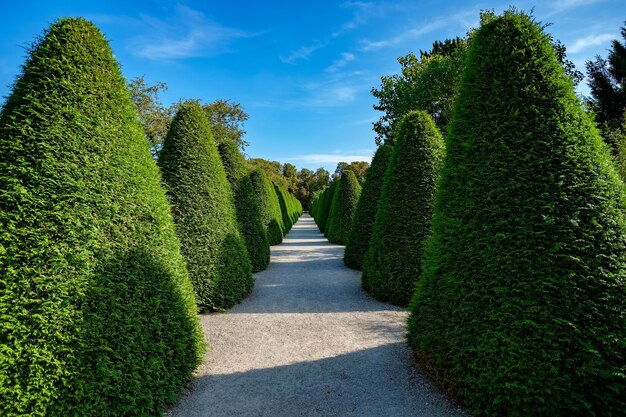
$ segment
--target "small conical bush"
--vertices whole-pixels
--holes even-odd
[[[439,383],[448,387],[476,416],[624,416],[626,408],[626,349],[626,228],[624,190],[596,128],[579,104],[572,85],[560,65],[547,35],[526,15],[508,12],[483,24],[473,38],[447,142],[447,152],[436,195],[432,236],[427,247],[423,271],[411,308],[408,338],[418,357]]]
[[[25,65],[0,115],[0,416],[132,416],[161,415],[185,385],[202,356],[203,340],[198,324],[193,293],[161,180],[119,68],[106,39],[96,27],[84,19],[67,18],[56,21],[31,49]]]
[[[254,190],[246,167],[244,158],[234,141],[224,141],[217,146],[233,193],[238,222],[241,233],[245,241],[253,272],[261,271],[267,268],[270,260],[270,252],[269,243]]]
[[[204,310],[220,310],[231,307],[248,295],[253,286],[251,267],[245,244],[238,227],[232,192],[205,114],[199,103],[191,101],[180,105],[168,131],[159,158],[159,162],[172,207],[177,232],[182,244],[182,252],[186,259],[191,280],[195,290],[197,303]]]
[[[344,245],[348,238],[351,228],[354,215],[361,191],[361,188],[355,175],[352,171],[347,170],[342,173],[341,179],[333,195],[329,224],[327,231],[329,241],[333,243]]]
[[[377,207],[381,192],[387,166],[393,150],[391,144],[384,144],[378,148],[372,160],[371,167],[367,170],[366,177],[354,216],[354,220],[348,240],[346,244],[344,255],[344,261],[346,265],[357,270],[361,270],[363,265],[363,260],[368,249],[371,237],[373,231]]]
[[[327,237],[329,223],[330,213],[333,199],[335,191],[338,185],[338,181],[334,181],[324,192],[324,198],[321,207],[320,220],[319,227],[322,233]]]
[[[275,191],[273,185],[262,170],[256,169],[251,172],[250,177],[255,193],[261,214],[262,219],[265,226],[268,239],[270,245],[277,245],[281,243],[283,238],[282,214],[279,202]]]
[[[287,196],[287,192],[278,187],[276,184],[273,184],[274,189],[278,200],[281,211],[283,229],[283,233],[286,235],[292,227],[292,220],[290,214],[290,206],[289,201]]]
[[[374,229],[364,261],[362,279],[363,287],[377,299],[402,306],[407,305],[411,299],[421,268],[424,247],[431,232],[431,223],[436,182],[444,154],[444,145],[442,137],[431,117],[425,111],[414,111],[409,113],[401,120],[397,130],[397,141],[386,172],[376,215]]]

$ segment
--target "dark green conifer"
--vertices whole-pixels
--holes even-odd
[[[344,245],[350,232],[355,210],[359,199],[361,188],[353,171],[347,170],[342,173],[341,179],[334,193],[330,211],[329,224],[327,227],[327,236],[329,241],[337,244]]]
[[[201,358],[204,345],[197,318],[194,297],[160,178],[118,65],[104,36],[93,24],[83,19],[68,18],[57,20],[31,49],[21,74],[0,114],[0,416],[133,416],[162,415],[167,404],[175,400]]]
[[[626,411],[626,347],[626,230],[624,187],[612,165],[608,151],[592,122],[579,104],[571,81],[566,77],[547,35],[526,15],[510,11],[486,21],[476,33],[471,46],[447,142],[447,153],[436,195],[433,234],[426,251],[423,271],[411,308],[408,338],[418,357],[435,379],[458,397],[476,416],[624,416]]]
[[[177,232],[182,244],[182,252],[186,259],[191,280],[195,290],[197,304],[206,310],[220,310],[231,307],[248,295],[253,286],[251,267],[245,244],[238,227],[232,193],[216,146],[212,138],[208,120],[200,104],[194,101],[189,101],[180,105],[168,131],[159,158],[159,162],[172,207]]]
[[[270,260],[270,254],[269,243],[254,190],[246,167],[244,158],[235,142],[228,140],[219,144],[218,149],[233,193],[238,222],[241,233],[245,241],[253,272],[261,271],[267,268]]]
[[[288,192],[280,188],[275,184],[273,184],[274,189],[278,200],[281,211],[283,230],[284,236],[288,233],[292,226],[292,220],[290,214],[291,211],[289,201],[287,196]]]
[[[388,162],[393,150],[392,145],[388,144],[383,144],[377,150],[372,160],[371,165],[366,174],[366,177],[354,216],[354,220],[348,240],[346,244],[344,255],[344,261],[346,265],[352,268],[362,270],[363,260],[368,249],[373,230],[377,207]]]
[[[273,187],[273,185],[262,170],[256,169],[251,172],[250,176],[257,199],[257,200],[270,245],[277,245],[281,243],[284,236],[282,222],[282,214],[279,202]]]
[[[338,185],[338,181],[333,181],[330,185],[324,192],[324,196],[323,201],[320,207],[320,221],[318,224],[321,232],[326,236],[329,222],[331,207],[335,191]]]
[[[413,111],[404,116],[398,125],[394,150],[386,172],[375,219],[374,229],[364,261],[362,279],[363,287],[378,299],[402,306],[407,305],[412,297],[421,266],[425,243],[430,235],[434,195],[438,173],[444,156],[444,145],[442,137],[430,115],[423,111]]]

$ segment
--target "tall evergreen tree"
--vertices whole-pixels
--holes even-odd
[[[383,144],[377,150],[372,160],[371,166],[367,172],[361,195],[358,202],[354,217],[353,225],[345,248],[344,257],[344,261],[346,265],[352,268],[362,270],[363,259],[368,249],[373,230],[377,207],[387,166],[393,150],[392,145],[388,144]]]
[[[192,100],[180,105],[172,122],[159,157],[159,163],[171,202],[178,235],[181,240],[183,254],[186,258],[191,280],[194,286],[197,304],[206,310],[219,310],[231,307],[248,295],[253,286],[251,266],[244,241],[239,231],[233,197],[217,148],[213,141],[208,121],[200,104]]]
[[[320,220],[318,224],[321,232],[327,237],[330,214],[333,198],[336,189],[338,185],[339,181],[333,181],[330,186],[326,189],[324,193],[323,200],[320,207]]]
[[[198,324],[193,293],[161,180],[116,60],[103,34],[91,23],[83,19],[68,18],[56,21],[30,50],[27,60],[0,115],[0,416],[49,416],[160,415],[190,378],[202,355],[203,339]]]
[[[261,271],[267,268],[270,260],[270,254],[269,243],[252,183],[247,170],[244,158],[235,141],[224,141],[218,144],[218,150],[233,194],[239,227],[246,244],[247,251],[252,265],[253,272]]]
[[[620,129],[626,107],[626,26],[621,28],[621,33],[624,40],[622,43],[617,39],[613,40],[607,61],[600,56],[596,56],[595,60],[586,62],[588,81],[591,92],[591,97],[589,101],[599,123],[605,125],[609,129]]]
[[[547,36],[528,16],[510,11],[483,23],[473,39],[447,142],[447,153],[439,182],[433,220],[433,235],[427,247],[423,271],[411,308],[408,337],[416,355],[439,383],[448,387],[476,416],[624,416],[626,405],[626,381],[624,377],[626,326],[626,229],[624,188],[616,173],[607,150],[593,124],[578,104],[571,80],[565,76]]]
[[[424,247],[431,232],[431,223],[436,182],[444,154],[444,145],[443,140],[432,119],[425,111],[414,111],[408,113],[401,121],[398,127],[393,153],[386,172],[377,209],[373,231],[364,261],[362,279],[363,287],[376,298],[403,306],[408,304],[413,294],[421,269]]]

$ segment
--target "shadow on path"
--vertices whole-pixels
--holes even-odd
[[[272,247],[272,260],[268,270],[255,274],[255,288],[249,298],[226,313],[202,315],[201,320],[207,341],[213,349],[196,372],[196,377],[190,389],[170,411],[168,416],[274,416],[281,417],[310,416],[403,416],[464,416],[463,412],[451,404],[418,372],[404,338],[407,312],[403,309],[376,301],[365,294],[360,286],[360,273],[343,266],[343,247],[328,243],[317,228],[312,218],[305,214],[280,245]]]

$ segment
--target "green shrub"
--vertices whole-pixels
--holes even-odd
[[[443,139],[429,114],[423,111],[413,111],[404,116],[398,125],[394,150],[385,175],[369,247],[364,259],[362,278],[363,287],[377,299],[402,306],[407,305],[412,297],[421,267],[424,247],[430,234],[434,195],[438,173],[445,153]]]
[[[355,210],[360,196],[361,188],[356,177],[352,171],[346,169],[342,174],[339,184],[334,193],[330,211],[329,224],[327,227],[327,235],[330,242],[343,245],[346,241],[350,232]]]
[[[344,255],[344,261],[347,266],[358,270],[362,270],[363,260],[368,249],[373,230],[377,207],[387,166],[393,150],[392,145],[386,144],[379,147],[374,156],[371,165],[366,174],[365,180],[355,213],[352,228],[346,244]]]
[[[274,190],[276,194],[279,204],[281,210],[281,214],[283,230],[284,236],[288,233],[292,226],[292,220],[289,213],[290,212],[287,195],[286,196],[287,192],[278,187],[276,184],[273,184]]]
[[[277,245],[281,243],[283,238],[282,221],[282,214],[279,202],[272,184],[261,169],[256,169],[251,172],[250,176],[257,200],[270,245]]]
[[[207,310],[220,310],[231,307],[248,295],[253,286],[251,267],[244,241],[238,227],[232,193],[205,114],[199,103],[190,101],[180,105],[167,133],[159,158],[159,164],[171,203],[177,232],[182,244],[182,252],[186,259],[190,277],[195,290],[198,305]]]
[[[335,181],[325,190],[324,194],[323,201],[320,207],[320,221],[318,225],[322,233],[327,237],[327,231],[328,227],[331,208],[333,197],[339,181]]]
[[[424,365],[439,383],[448,387],[476,416],[624,416],[626,412],[626,313],[626,231],[623,188],[595,126],[578,104],[571,81],[565,76],[547,36],[528,16],[509,11],[484,23],[473,39],[447,142],[447,152],[436,195],[432,237],[427,247],[423,271],[411,308],[409,341]]]
[[[204,343],[198,324],[193,293],[160,178],[122,76],[108,44],[101,32],[87,20],[66,18],[56,21],[30,50],[22,72],[0,114],[0,278],[0,416],[60,416],[161,415],[168,403],[174,401],[201,359]]]
[[[233,193],[238,222],[241,233],[245,241],[253,272],[261,271],[266,269],[270,260],[270,254],[269,243],[254,190],[246,166],[244,158],[235,142],[229,140],[219,144],[218,149],[229,182]]]

